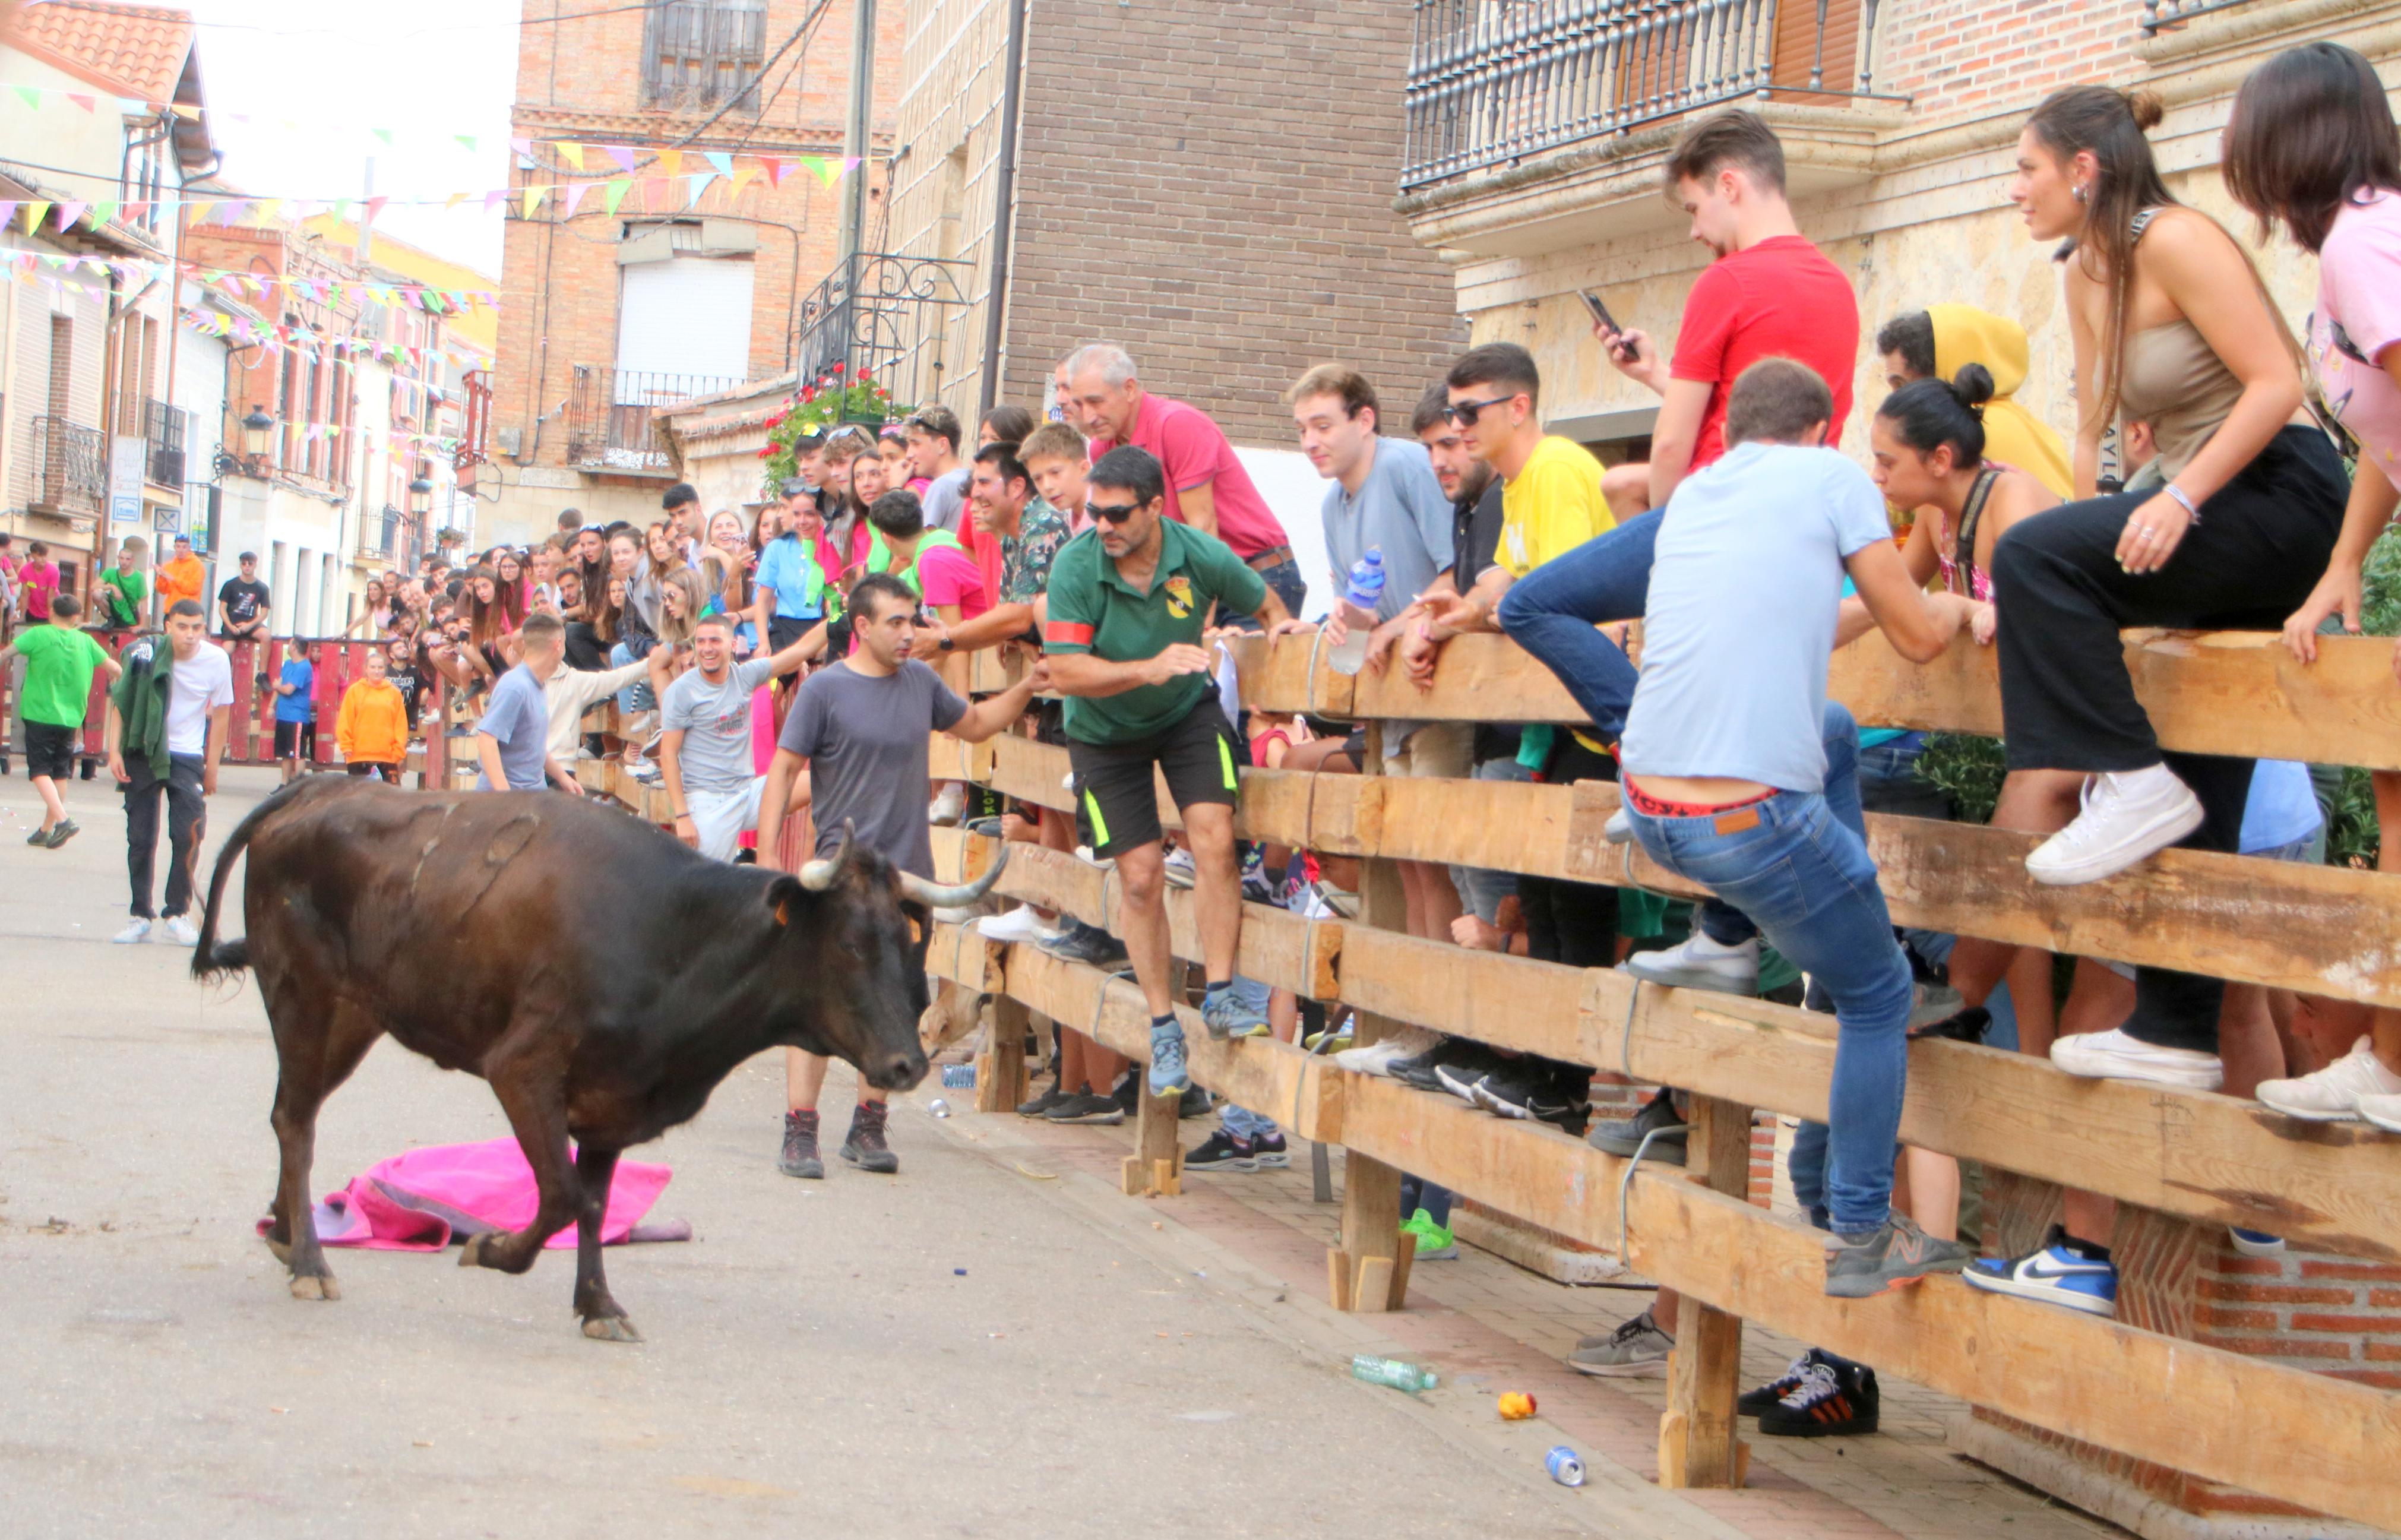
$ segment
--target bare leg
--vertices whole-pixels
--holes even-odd
[[[601,1341],[638,1341],[641,1338],[610,1293],[603,1273],[601,1231],[619,1151],[586,1144],[576,1154],[578,1254],[574,1302],[585,1336]]]
[[[1208,982],[1222,983],[1234,978],[1242,916],[1240,873],[1235,856],[1231,807],[1221,804],[1199,803],[1184,810],[1187,826],[1187,843],[1194,858],[1196,874],[1195,909]],[[1165,932],[1162,909],[1162,940]]]
[[[1446,865],[1417,861],[1395,862],[1404,890],[1406,921],[1410,936],[1450,942],[1451,925],[1463,913],[1456,886],[1451,881]]]
[[[1621,524],[1648,510],[1650,503],[1650,468],[1647,461],[1629,461],[1607,469],[1603,477],[1603,494],[1615,522]]]
[[[43,802],[45,815],[40,827],[44,832],[53,828],[66,817],[63,802],[53,777],[48,776],[34,777],[31,783]]]
[[[2246,1100],[2253,1096],[2259,1081],[2281,1078],[2286,1073],[2283,1049],[2269,1010],[2268,991],[2260,985],[2230,983],[2226,986],[2219,1025],[2219,1051],[2224,1068],[2223,1093]]]
[[[1946,1154],[1905,1146],[1900,1158],[1899,1175],[1906,1177],[1906,1199],[1897,1186],[1893,1205],[1909,1214],[1928,1235],[1946,1240],[1956,1240],[1961,1179],[1958,1160]]]
[[[816,1109],[830,1063],[828,1057],[788,1047],[786,1053],[788,1106],[789,1110],[811,1111]]]
[[[2053,1004],[2053,953],[2028,947],[2018,949],[2006,969],[2010,1005],[2016,1016],[2020,1052],[2045,1058],[2059,1031],[2058,1012]],[[2079,961],[2077,973],[2079,980],[2088,967],[2113,979],[2120,977],[2098,966]]]
[[[1159,841],[1117,852],[1117,871],[1121,886],[1120,915],[1122,934],[1131,962],[1152,1018],[1171,1014],[1173,1001],[1171,981],[1170,930],[1164,910],[1163,847]],[[1205,951],[1208,924],[1205,910],[1201,920]],[[1195,895],[1207,889],[1205,879],[1198,885]]]
[[[1082,1089],[1091,1089],[1104,1095],[1107,1092],[1108,1086],[1094,1087],[1090,1084],[1089,1074],[1084,1062],[1084,1044],[1090,1040],[1072,1029],[1063,1029],[1060,1036],[1060,1057],[1057,1084],[1061,1091],[1070,1093]]]

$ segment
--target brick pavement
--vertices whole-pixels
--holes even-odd
[[[2085,1540],[2124,1533],[1950,1452],[1945,1428],[1965,1408],[1956,1400],[1889,1378],[1884,1381],[1880,1436],[1853,1438],[1750,1438],[1750,1484],[1744,1492],[1656,1492],[1647,1507],[1660,1533],[1775,1540],[1903,1536],[1967,1540]],[[1548,1423],[1585,1458],[1598,1486],[1655,1481],[1657,1426],[1665,1397],[1664,1380],[1604,1381],[1574,1373],[1561,1360],[1579,1337],[1607,1330],[1648,1305],[1649,1290],[1616,1286],[1569,1288],[1465,1245],[1459,1260],[1417,1266],[1406,1312],[1349,1319],[1430,1364],[1452,1384],[1476,1394],[1451,1406],[1495,1427],[1489,1398],[1503,1390],[1532,1391]],[[1187,1172],[1180,1199],[1117,1199],[1128,1215],[1187,1230],[1228,1251],[1299,1299],[1323,1302],[1326,1249],[1338,1237],[1340,1204],[1312,1202],[1309,1144],[1294,1139],[1292,1169],[1254,1174]],[[1115,1189],[1133,1129],[1071,1127],[966,1113],[952,1125],[995,1160],[1034,1160]],[[1774,1377],[1802,1345],[1754,1327],[1745,1333],[1746,1386]],[[1187,1148],[1212,1125],[1196,1121],[1184,1130]],[[1343,1151],[1331,1151],[1338,1196]]]

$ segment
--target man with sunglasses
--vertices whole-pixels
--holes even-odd
[[[1263,577],[1215,538],[1169,517],[1167,476],[1158,459],[1127,446],[1103,455],[1086,478],[1092,528],[1062,547],[1051,567],[1044,636],[1055,690],[1065,698],[1064,722],[1077,795],[1093,828],[1095,855],[1116,859],[1127,950],[1151,1014],[1150,1093],[1179,1093],[1188,1087],[1184,1035],[1173,1010],[1162,837],[1154,782],[1155,766],[1181,813],[1196,869],[1195,901],[1208,982],[1201,1012],[1213,1037],[1255,1036],[1269,1029],[1266,1018],[1242,1001],[1232,985],[1242,905],[1231,821],[1241,750],[1220,708],[1202,636],[1212,607],[1249,617],[1271,635],[1295,624]]]

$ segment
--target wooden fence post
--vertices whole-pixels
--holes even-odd
[[[996,995],[993,1000],[992,1024],[987,1041],[983,1072],[979,1079],[976,1104],[978,1112],[1012,1112],[1026,1098],[1027,1081],[1023,1045],[1032,1013],[1022,1002],[1006,995]]]
[[[1390,1289],[1399,1251],[1399,1205],[1402,1173],[1397,1169],[1346,1147],[1340,1250],[1329,1259],[1329,1285],[1335,1308],[1362,1313],[1381,1313],[1398,1305]],[[1406,929],[1406,903],[1395,861],[1376,859],[1361,860],[1361,923],[1397,932]],[[1365,1011],[1354,1011],[1354,1046],[1367,1046],[1401,1029],[1399,1023]],[[1363,773],[1381,776],[1382,724],[1370,723]]]
[[[1667,1406],[1662,1417],[1659,1452],[1660,1486],[1670,1489],[1741,1487],[1745,1481],[1749,1447],[1736,1437],[1742,1322],[1687,1295],[1679,1300],[1675,1348],[1669,1365]],[[1692,1095],[1687,1173],[1709,1189],[1739,1197],[1747,1196],[1749,1172],[1751,1109],[1721,1099]]]
[[[1183,1156],[1177,1131],[1182,1093],[1151,1094],[1146,1083],[1137,1092],[1137,1129],[1134,1153],[1125,1158],[1121,1170],[1121,1190],[1132,1196],[1180,1196]]]

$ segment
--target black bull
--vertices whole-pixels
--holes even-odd
[[[849,1061],[877,1089],[910,1090],[927,1071],[916,1027],[929,994],[923,963],[932,903],[965,901],[988,887],[998,868],[967,889],[938,889],[844,839],[840,854],[788,874],[712,861],[624,814],[550,792],[429,795],[332,777],[308,777],[267,799],[236,828],[215,864],[192,971],[203,981],[254,969],[278,1049],[279,1079],[271,1120],[281,1151],[268,1244],[289,1268],[296,1299],[338,1299],[311,1221],[309,1185],[318,1110],[380,1036],[488,1082],[507,1115],[538,1182],[539,1213],[526,1230],[471,1238],[460,1262],[522,1273],[550,1237],[572,1220],[580,1239],[573,1305],[588,1337],[624,1341],[638,1337],[604,1282],[598,1234],[618,1154],[694,1117],[728,1073],[758,1052],[784,1045]],[[243,940],[217,942],[222,898],[233,860],[247,847]]]

